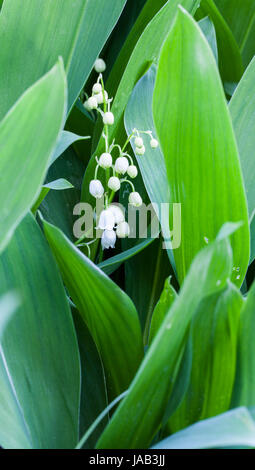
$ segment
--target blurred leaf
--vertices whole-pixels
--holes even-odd
[[[255,217],[253,217],[253,218],[250,225],[251,237],[251,250],[250,263],[254,261],[255,257]]]
[[[167,438],[152,447],[155,449],[198,449],[223,448],[237,446],[246,446],[254,448],[255,446],[255,423],[249,411],[245,408],[237,408],[217,416],[197,423]]]
[[[108,277],[73,245],[56,227],[44,222],[45,233],[57,260],[65,283],[69,292],[89,330],[95,342],[104,365],[107,385],[110,400],[127,389],[138,367],[143,355],[142,340],[138,317],[134,305],[126,294]]]
[[[136,83],[150,66],[152,62],[157,62],[159,57],[160,52],[162,45],[170,30],[177,10],[178,3],[181,3],[189,11],[194,12],[200,0],[169,0],[166,5],[162,8],[146,27],[139,39],[133,51],[121,80],[113,102],[112,111],[115,117],[115,124],[109,130],[109,139],[111,143],[113,136],[119,144],[124,144],[126,137],[123,121],[124,112],[129,98]],[[82,192],[82,200],[93,203],[93,199],[89,194],[88,188],[90,180],[93,179],[96,165],[95,158],[92,157],[87,168],[84,178]],[[104,151],[104,139],[101,138],[94,155],[98,155]]]
[[[246,67],[255,54],[255,4],[254,0],[215,0],[216,5],[228,24],[235,37],[240,49],[245,67]]]
[[[227,411],[230,405],[235,375],[236,363],[236,354],[239,318],[242,305],[242,297],[237,289],[230,282],[224,292],[214,294],[203,300],[198,307],[192,319],[190,330],[190,338],[192,354],[192,365],[189,383],[187,390],[180,406],[169,420],[168,427],[169,431],[175,432],[203,419],[211,417]]]
[[[166,315],[165,319],[154,339],[130,387],[128,396],[122,402],[97,443],[97,448],[122,448],[147,448],[151,443],[154,436],[158,430],[164,415],[166,406],[171,394],[172,381],[176,374],[176,364],[183,350],[185,339],[191,319],[201,301],[208,296],[221,290],[226,286],[227,280],[230,275],[232,263],[231,250],[228,240],[218,240],[212,243],[198,254],[192,264],[179,295]]]
[[[90,136],[80,136],[68,131],[62,131],[62,132],[55,148],[53,155],[52,155],[50,164],[54,163],[54,162],[57,158],[63,154],[63,153],[70,145],[79,140],[85,140],[90,139]]]
[[[255,316],[255,283],[253,283],[241,312],[239,331],[238,352],[237,363],[236,378],[232,401],[232,405],[233,407],[245,405],[246,406],[255,406],[255,349],[254,338]]]
[[[218,47],[219,65],[219,69],[224,82],[238,82],[242,76],[243,70],[242,60],[238,45],[228,25],[215,4],[213,0],[201,0],[198,12],[198,17],[209,16],[212,21],[213,21],[216,33]]]
[[[12,401],[0,401],[1,431],[4,427],[2,417],[6,420],[11,417],[5,430],[5,437],[0,443],[7,448],[23,448],[29,447],[45,449],[50,448],[74,448],[78,439],[78,419],[80,392],[80,373],[78,349],[70,311],[61,279],[54,260],[41,232],[32,215],[28,214],[17,229],[7,248],[2,254],[0,260],[0,294],[9,290],[14,290],[20,295],[21,303],[17,313],[9,323],[3,334],[1,342],[1,376],[4,368],[8,376],[13,395]],[[23,422],[23,434],[17,433],[19,424],[18,418],[13,422],[13,413]],[[1,384],[1,394],[3,389]]]
[[[230,117],[213,55],[197,24],[184,10],[180,8],[176,23],[162,49],[154,93],[154,119],[166,163],[170,195],[170,202],[182,204],[181,233],[181,246],[174,250],[174,255],[179,282],[183,282],[188,268],[196,253],[209,241],[215,238],[221,226],[226,222],[242,221],[244,225],[231,237],[234,266],[239,268],[240,272],[238,278],[233,271],[232,280],[240,287],[245,276],[249,258],[249,231],[247,207],[238,153]],[[173,216],[173,207],[170,203],[170,220]],[[189,76],[189,86],[183,86]]]
[[[156,305],[153,312],[150,328],[149,343],[150,345],[154,338],[165,318],[177,296],[177,294],[175,290],[171,284],[171,275],[165,281],[164,287],[159,300]]]
[[[0,214],[0,252],[5,247],[13,232],[39,195],[51,155],[53,151],[60,131],[63,125],[65,116],[66,84],[62,61],[59,61],[50,72],[24,93],[14,106],[0,123],[0,146],[1,150],[0,163],[0,193],[1,205]]]
[[[56,61],[60,54],[63,58],[68,80],[68,111],[72,107],[89,75],[96,59],[113,28],[125,4],[125,0],[54,0],[54,3],[50,0],[18,0],[5,0],[0,17],[0,43],[5,44],[0,53],[0,68],[6,72],[0,75],[1,105],[1,117],[5,114],[21,93],[44,74]],[[10,62],[10,51],[12,51],[12,59]]]
[[[81,393],[80,416],[79,420],[80,424],[80,437],[82,437],[85,432],[98,416],[107,406],[107,394],[103,366],[95,344],[87,328],[78,311],[74,310],[73,314],[79,346],[81,365]],[[93,448],[102,431],[107,423],[106,419],[100,423],[92,437],[87,441],[86,448]]]
[[[210,46],[215,57],[217,64],[218,62],[218,52],[216,34],[213,22],[211,21],[209,17],[205,17],[199,21],[199,25],[207,40]]]

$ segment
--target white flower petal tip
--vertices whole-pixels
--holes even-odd
[[[129,196],[129,204],[135,207],[140,207],[142,204],[142,199],[139,193],[137,192],[131,192]]]
[[[136,147],[140,148],[143,147],[143,139],[140,137],[136,137],[134,142]]]
[[[114,123],[114,116],[112,112],[108,111],[109,112],[104,113],[103,118],[103,123],[106,125],[113,125]]]
[[[100,83],[96,83],[93,85],[92,92],[94,94],[100,94],[98,93],[102,92],[102,85]]]
[[[128,177],[129,175],[132,178],[136,178],[136,177],[138,173],[137,167],[134,165],[130,165],[127,170]]]
[[[100,180],[91,180],[89,186],[89,191],[92,196],[96,198],[100,198],[103,196],[104,192],[104,188]]]
[[[119,223],[124,222],[125,218],[123,210],[118,206],[114,204],[112,204],[109,206],[109,210],[113,213],[116,225],[121,224]]]
[[[115,177],[113,176],[109,178],[108,182],[108,186],[111,190],[115,192],[119,190],[121,185],[120,180],[118,177]]]
[[[137,155],[144,155],[146,150],[144,145],[141,147],[136,147],[135,151]]]
[[[156,149],[159,145],[158,141],[154,138],[153,137],[150,141],[150,144],[151,148]]]
[[[116,159],[115,166],[115,171],[118,173],[123,174],[121,175],[125,174],[129,166],[129,162],[127,158],[125,157],[119,157]]]
[[[101,243],[103,251],[105,249],[113,248],[115,247],[116,239],[116,232],[113,230],[104,230],[104,231],[101,238]]]
[[[112,230],[115,224],[115,219],[113,214],[111,210],[107,209],[105,210],[103,210],[100,215],[99,218],[98,228],[104,230]]]
[[[97,58],[94,65],[94,68],[97,73],[103,73],[106,69],[106,64],[104,60],[100,58]]]
[[[104,168],[105,169],[110,168],[112,165],[112,157],[110,153],[106,153],[106,152],[102,154],[99,159],[99,163],[100,167]]]
[[[125,238],[129,236],[130,232],[130,228],[128,223],[124,221],[122,222],[120,222],[117,226],[116,233],[119,239],[120,238]]]

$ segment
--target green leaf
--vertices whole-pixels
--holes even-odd
[[[107,384],[110,398],[115,397],[128,388],[129,384],[135,373],[143,356],[142,339],[138,317],[134,305],[126,294],[109,278],[73,245],[56,227],[44,222],[45,233],[59,265],[65,283],[72,298],[88,328],[95,342],[104,365]]]
[[[176,374],[176,365],[182,352],[188,328],[193,315],[202,299],[223,289],[231,272],[232,261],[230,243],[226,240],[217,240],[199,253],[193,262],[180,293],[167,314],[164,321],[154,339],[130,387],[128,395],[120,405],[97,443],[97,448],[147,448],[151,443],[154,436],[160,427],[171,392],[171,382]]]
[[[243,221],[243,226],[231,236],[234,266],[241,270],[238,276],[233,272],[232,276],[233,282],[240,286],[245,276],[249,258],[249,231],[247,207],[238,153],[229,113],[214,58],[210,48],[198,26],[188,13],[180,8],[177,20],[162,49],[154,93],[153,107],[155,123],[166,165],[170,194],[170,203],[182,203],[181,232],[182,237],[180,247],[174,250],[174,255],[179,282],[182,282],[189,266],[196,253],[209,241],[215,238],[221,226],[228,221]],[[170,204],[170,221],[173,216],[173,208]],[[189,86],[183,86],[189,76]]]
[[[231,447],[235,446],[239,447],[246,446],[254,448],[255,446],[255,423],[249,411],[245,408],[237,408],[215,417],[202,421],[191,426],[165,439],[154,446],[153,449],[198,449],[221,448]]]
[[[0,117],[4,115],[24,90],[41,77],[56,61],[60,54],[63,58],[68,80],[68,111],[72,107],[89,75],[96,59],[113,28],[125,4],[125,0],[57,0],[53,2],[49,0],[19,0],[14,2],[10,0],[5,0],[0,17],[0,43],[5,44],[1,49],[0,60],[0,69],[6,71],[0,75],[1,105]],[[12,57],[10,62],[10,50]]]
[[[49,183],[43,185],[44,188],[55,190],[62,190],[74,188],[74,187],[70,182],[63,178],[59,178],[59,179],[52,181]]]
[[[211,48],[217,63],[218,63],[218,52],[216,34],[215,29],[213,23],[210,19],[209,17],[206,17],[202,19],[198,23],[208,42]]]
[[[78,440],[78,421],[80,390],[80,372],[78,348],[70,311],[60,276],[53,257],[41,232],[32,215],[28,214],[19,226],[7,248],[2,254],[0,260],[0,295],[9,290],[16,290],[22,303],[17,312],[6,327],[1,340],[1,394],[4,389],[2,383],[4,369],[8,376],[9,386],[13,394],[13,400],[0,400],[1,433],[4,429],[2,417],[5,416],[5,437],[0,443],[7,448],[73,448]],[[17,430],[21,430],[22,421],[23,434]]]
[[[115,124],[109,130],[109,136],[110,142],[114,137],[119,144],[124,143],[126,139],[126,135],[123,123],[123,117],[126,106],[130,96],[136,83],[150,66],[152,62],[157,62],[159,57],[160,52],[162,45],[168,34],[174,20],[177,10],[178,3],[180,3],[189,11],[194,12],[199,2],[198,0],[169,0],[166,4],[155,16],[146,27],[139,39],[131,55],[122,77],[115,96],[112,108],[115,118]],[[86,171],[84,178],[82,192],[82,200],[94,203],[93,198],[90,197],[88,189],[90,180],[93,179],[96,165],[95,158],[92,157]],[[104,139],[101,137],[94,155],[98,155],[104,151]]]
[[[154,338],[165,318],[177,296],[177,294],[175,290],[171,284],[171,275],[165,280],[164,288],[161,294],[160,298],[155,307],[153,313],[150,326],[149,343],[150,345]]]
[[[214,0],[224,18],[228,24],[235,37],[240,49],[245,67],[246,67],[255,54],[255,5],[254,0]]]
[[[90,139],[90,136],[80,136],[68,131],[62,131],[62,132],[58,141],[55,149],[53,155],[52,155],[50,164],[54,163],[55,160],[64,153],[65,150],[72,144],[78,141]]]
[[[239,331],[237,363],[236,378],[232,401],[232,405],[233,407],[245,405],[246,406],[254,406],[255,402],[255,349],[254,338],[255,316],[255,283],[253,283],[241,312]]]
[[[39,194],[47,169],[50,158],[56,144],[59,133],[64,123],[66,95],[66,83],[62,61],[60,60],[51,71],[25,92],[0,123],[0,146],[1,150],[0,161],[0,198],[1,202],[0,217],[0,252],[6,246],[15,229],[36,200]]]
[[[214,416],[227,411],[230,406],[236,366],[236,354],[239,318],[243,301],[240,293],[230,282],[224,292],[214,294],[203,300],[199,305],[192,319],[190,330],[190,337],[192,356],[191,374],[187,390],[180,406],[169,420],[168,427],[169,431],[176,432],[200,420]]]
[[[243,70],[242,60],[238,45],[228,25],[215,4],[213,0],[201,0],[200,5],[200,9],[197,11],[204,16],[209,16],[213,22],[215,27],[217,40],[219,57],[219,69],[224,82],[238,82],[242,76]]]

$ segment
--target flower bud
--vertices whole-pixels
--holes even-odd
[[[103,123],[106,125],[113,125],[114,123],[114,116],[112,112],[107,112],[105,113],[104,114],[103,119]]]
[[[121,174],[125,174],[129,166],[129,162],[127,158],[125,157],[119,157],[116,159],[115,166],[115,170],[116,172]]]
[[[109,178],[108,182],[108,186],[111,190],[115,191],[115,192],[119,190],[121,185],[120,180],[118,177],[115,177],[113,176]]]
[[[116,239],[116,232],[113,230],[104,230],[103,235],[102,233],[101,243],[103,250],[106,249],[113,248],[115,247]]]
[[[112,204],[109,206],[109,210],[113,213],[116,225],[121,224],[119,223],[124,222],[125,218],[123,210],[118,206],[114,204]]]
[[[125,238],[129,236],[130,232],[130,228],[128,223],[124,221],[122,222],[120,222],[117,226],[116,233],[119,238]]]
[[[89,98],[88,99],[85,104],[85,106],[88,110],[92,110],[97,108],[98,106],[97,100],[96,97],[93,96]]]
[[[131,178],[135,178],[137,176],[138,172],[137,167],[134,165],[130,165],[128,168],[127,173]]]
[[[143,146],[143,139],[140,137],[136,137],[134,142],[136,147],[138,147],[138,148]]]
[[[100,167],[104,168],[105,169],[110,168],[112,164],[112,157],[110,153],[106,153],[106,152],[102,154],[99,159],[99,163]]]
[[[157,148],[159,144],[157,140],[154,138],[153,137],[150,141],[150,144],[151,148],[155,149]]]
[[[106,65],[104,60],[100,58],[97,58],[94,65],[95,71],[98,73],[103,73],[106,69]]]
[[[93,86],[92,90],[93,94],[100,94],[98,93],[102,92],[102,85],[99,83],[95,83]]]
[[[96,95],[97,102],[98,104],[102,104],[104,103],[104,99],[105,97],[105,102],[107,102],[108,98],[108,94],[105,90],[103,95],[103,92],[102,91]]]
[[[142,205],[142,199],[139,193],[137,192],[131,192],[129,196],[129,204],[133,206],[138,207]]]
[[[143,155],[145,154],[145,150],[146,150],[144,145],[141,147],[136,147],[135,150],[136,154],[139,155]]]
[[[89,186],[89,191],[92,196],[96,198],[100,198],[103,196],[104,192],[104,188],[100,180],[91,180]]]
[[[104,230],[112,230],[115,224],[115,221],[113,213],[108,209],[104,210],[103,210],[100,215],[99,218],[98,228]]]

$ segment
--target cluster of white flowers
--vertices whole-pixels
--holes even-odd
[[[104,197],[104,209],[100,214],[97,228],[103,230],[101,241],[102,248],[114,248],[117,238],[124,238],[129,236],[130,232],[130,228],[128,224],[125,220],[125,215],[118,205],[112,204],[116,192],[120,190],[122,183],[128,183],[131,187],[131,191],[129,195],[129,204],[135,207],[140,207],[142,204],[142,199],[139,193],[136,191],[133,182],[128,177],[132,179],[136,178],[138,174],[138,170],[131,156],[125,151],[129,143],[134,139],[135,149],[135,153],[140,156],[144,155],[146,151],[144,139],[142,137],[143,134],[150,136],[150,146],[154,149],[158,147],[158,142],[153,136],[151,131],[140,131],[135,128],[122,148],[115,143],[115,139],[110,145],[108,137],[108,126],[114,125],[114,116],[111,110],[111,105],[112,99],[109,99],[107,91],[105,89],[102,74],[106,68],[106,64],[102,59],[98,58],[95,63],[94,69],[99,73],[97,81],[92,88],[92,95],[86,99],[84,106],[88,111],[92,111],[96,110],[102,117],[104,128],[103,136],[105,141],[105,150],[99,157],[95,157],[97,165],[95,171],[94,179],[90,181],[89,187],[89,191],[92,196],[96,198],[100,198]],[[106,173],[107,189],[97,177],[100,168],[104,170]],[[118,151],[118,155],[112,155]]]

